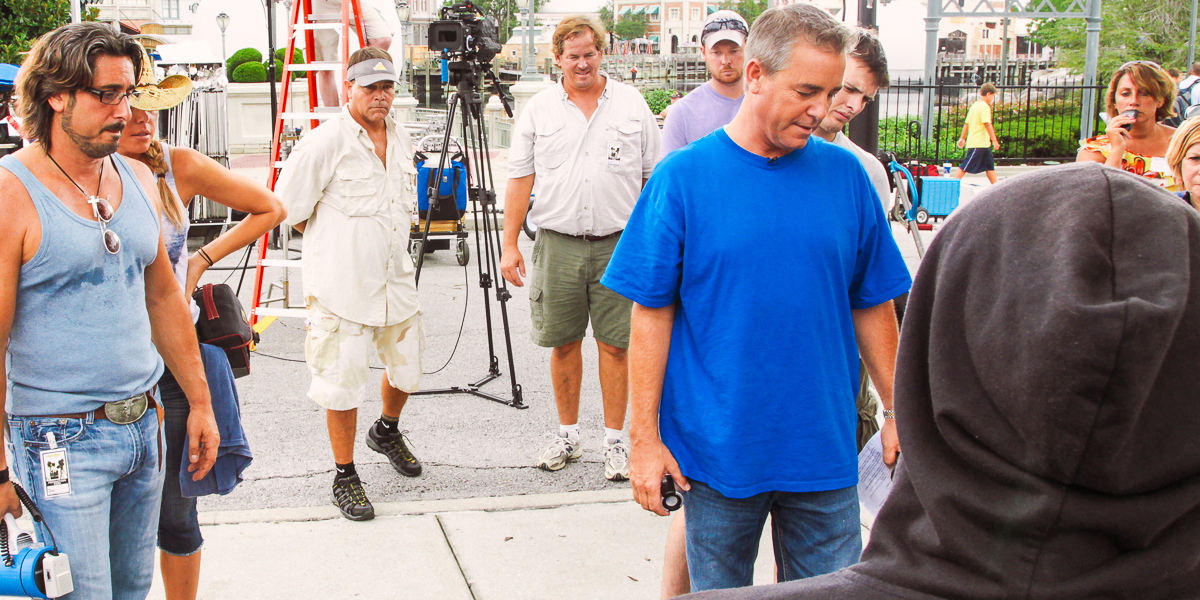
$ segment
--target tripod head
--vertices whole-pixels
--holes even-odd
[[[478,62],[459,60],[449,60],[444,53],[442,61],[446,64],[447,82],[456,87],[458,95],[470,105],[474,106],[482,103],[481,90],[490,85],[491,91],[500,98],[507,117],[513,116],[511,95],[504,91],[497,76],[486,64],[482,65]]]

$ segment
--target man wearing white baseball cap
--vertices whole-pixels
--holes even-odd
[[[743,95],[743,49],[749,28],[744,18],[732,10],[717,10],[706,19],[701,36],[702,50],[711,78],[674,105],[664,125],[661,153],[662,157],[705,136],[730,122],[740,107]]]
[[[306,135],[289,155],[276,190],[290,213],[285,223],[304,233],[303,277],[308,319],[304,353],[313,378],[307,395],[325,410],[336,471],[332,498],[345,518],[361,522],[375,517],[354,464],[357,409],[367,397],[370,353],[376,352],[387,370],[381,384],[382,414],[367,433],[367,447],[386,456],[394,469],[409,478],[421,474],[421,463],[409,452],[397,422],[410,393],[419,389],[424,341],[412,260],[407,252],[416,174],[410,140],[389,116],[397,73],[389,54],[371,46],[351,54],[346,83],[349,101],[340,114]]]

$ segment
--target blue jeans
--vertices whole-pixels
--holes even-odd
[[[154,566],[154,544],[163,474],[159,459],[159,424],[155,410],[149,410],[137,423],[118,425],[91,417],[68,419],[8,415],[17,481],[27,490],[55,535],[58,547],[69,556],[75,591],[63,598],[76,600],[145,599],[152,583]],[[71,494],[52,498],[45,498],[39,452],[50,448],[45,435],[54,432],[59,448],[66,448]],[[38,534],[44,542],[51,541],[40,523]]]
[[[768,492],[741,499],[728,498],[702,482],[690,479],[691,491],[684,492],[686,511],[686,551],[692,592],[750,586],[753,582],[753,568],[757,555],[760,537],[768,514],[772,516],[772,534],[776,565],[780,583],[828,573],[858,562],[862,547],[857,487],[817,492]]]

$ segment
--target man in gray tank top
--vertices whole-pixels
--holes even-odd
[[[209,472],[220,444],[192,322],[162,243],[158,223],[159,201],[150,169],[115,155],[140,67],[141,51],[133,39],[97,22],[64,26],[40,38],[24,61],[17,83],[24,136],[37,142],[0,161],[0,339],[7,363],[0,363],[8,388],[0,389],[14,450],[12,480],[26,489],[43,514],[60,550],[69,556],[76,599],[146,598],[153,577],[155,537],[164,472],[177,472],[162,462],[156,383],[166,362],[191,402],[189,469],[197,479]],[[22,513],[4,458],[0,456],[0,512]]]

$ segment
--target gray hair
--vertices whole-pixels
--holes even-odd
[[[745,60],[759,59],[768,77],[788,68],[795,42],[800,39],[814,48],[833,53],[846,53],[856,37],[849,28],[834,18],[826,11],[810,3],[796,3],[767,10],[758,17],[751,28],[744,50]]]

